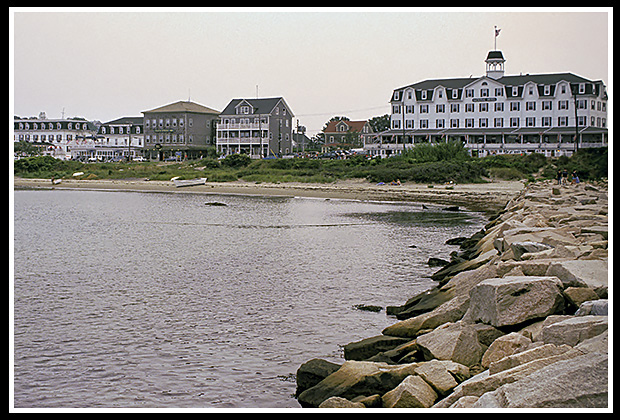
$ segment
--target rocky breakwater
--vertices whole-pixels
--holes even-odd
[[[467,240],[461,240],[460,250],[452,253],[452,261],[432,276],[438,283],[436,287],[410,299],[401,307],[389,307],[387,313],[401,319],[376,336],[344,345],[345,362],[341,365],[315,359],[303,364],[297,372],[297,399],[303,407],[433,407],[441,408],[560,407],[608,407],[608,196],[606,182],[559,186],[547,181],[530,184],[479,232]]]

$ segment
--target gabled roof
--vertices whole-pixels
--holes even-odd
[[[365,120],[357,121],[341,120],[336,121],[330,121],[324,131],[324,133],[345,133],[349,131],[352,132],[361,132],[364,126],[368,122]],[[342,123],[348,125],[348,130],[344,132],[337,130],[337,126]]]
[[[174,113],[176,112],[193,113],[212,114],[219,115],[218,111],[196,103],[188,101],[180,101],[147,111],[143,111],[143,113]]]
[[[292,112],[282,97],[275,97],[273,98],[267,98],[245,99],[244,98],[232,99],[222,112],[221,115],[237,115],[236,110],[237,106],[247,103],[252,107],[252,114],[258,114],[263,115],[270,114],[279,102],[282,101],[292,116]]]

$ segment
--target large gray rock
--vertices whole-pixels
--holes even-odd
[[[429,384],[419,376],[415,375],[411,375],[404,379],[397,387],[383,395],[383,407],[390,408],[427,408],[432,406],[437,398],[437,395]]]
[[[587,301],[582,303],[579,308],[574,315],[578,316],[597,315],[606,316],[608,315],[608,299],[596,299],[598,300]]]
[[[514,332],[498,338],[490,345],[482,357],[481,364],[483,368],[488,368],[490,364],[507,356],[526,350],[532,343],[530,339],[519,333]]]
[[[360,395],[383,394],[397,386],[407,376],[415,373],[416,363],[401,365],[389,365],[385,363],[361,361],[346,361],[337,371],[328,376],[316,385],[302,392],[298,397],[298,402],[304,407],[317,407],[324,401],[332,396],[336,396],[348,399],[352,399]]]
[[[386,327],[381,333],[391,336],[406,337],[412,338],[416,337],[419,331],[431,329],[448,322],[455,322],[461,319],[466,312],[469,305],[469,295],[462,295],[453,298],[429,312],[399,322],[393,325]]]
[[[592,353],[557,362],[542,368],[531,374],[512,383],[503,385],[493,392],[485,393],[473,404],[473,408],[603,408],[608,407],[608,354]]]
[[[572,317],[547,326],[542,329],[541,336],[541,340],[546,343],[550,343],[558,345],[565,344],[570,346],[574,346],[588,339],[596,336],[608,330],[608,316],[580,316],[578,317]]]
[[[344,358],[347,360],[365,360],[379,353],[390,350],[402,344],[407,343],[410,339],[399,337],[394,337],[387,335],[381,335],[368,338],[355,342],[350,343],[344,346]]]
[[[563,308],[564,302],[561,290],[561,281],[554,277],[506,276],[508,277],[488,279],[481,282],[471,290],[469,308],[466,317],[476,322],[486,323],[496,327],[515,325],[534,319],[542,318],[555,313]]]
[[[523,255],[527,253],[535,253],[553,248],[551,246],[536,242],[528,241],[524,241],[522,242],[515,242],[510,245],[513,252],[514,258],[519,261]]]
[[[364,404],[357,402],[352,402],[344,398],[338,397],[331,397],[319,404],[319,408],[365,408]]]
[[[469,368],[453,361],[441,361],[433,358],[433,360],[421,363],[415,370],[416,374],[423,378],[433,389],[439,396],[444,396],[450,392],[461,382],[469,377]]]
[[[590,287],[596,291],[601,288],[608,288],[608,265],[607,261],[601,260],[568,260],[566,261],[560,261],[550,264],[546,273],[547,276],[556,276],[561,280],[565,287],[573,286],[574,287]]]
[[[486,349],[479,341],[477,331],[472,325],[459,322],[455,323],[447,323],[426,334],[419,336],[416,340],[418,347],[422,352],[426,360],[436,359],[443,360],[451,360],[466,366],[472,366],[479,363]]]
[[[342,366],[325,360],[316,358],[309,361],[301,365],[296,372],[296,381],[297,385],[296,394],[297,396],[307,389],[314,386],[331,374],[338,370]]]
[[[491,374],[490,370],[486,370],[474,376],[458,385],[453,392],[442,400],[436,403],[434,407],[441,408],[448,408],[463,396],[481,396],[486,393],[493,391],[506,384],[514,382],[531,374],[542,368],[562,360],[567,360],[584,354],[580,351],[567,346],[549,356],[546,354],[538,354],[534,357],[541,356],[541,358],[537,358],[530,360],[526,357],[527,362],[499,372]]]

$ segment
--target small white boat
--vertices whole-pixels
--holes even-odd
[[[59,184],[63,181],[62,180],[61,178],[52,178],[51,181],[52,184],[55,185]]]
[[[207,178],[197,178],[195,179],[185,180],[177,179],[173,179],[173,181],[176,187],[184,187],[189,186],[204,185],[206,182]]]

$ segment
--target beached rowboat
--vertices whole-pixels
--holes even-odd
[[[198,178],[196,179],[185,180],[177,179],[173,179],[173,181],[176,187],[184,187],[189,186],[204,185],[206,182],[207,178]]]

